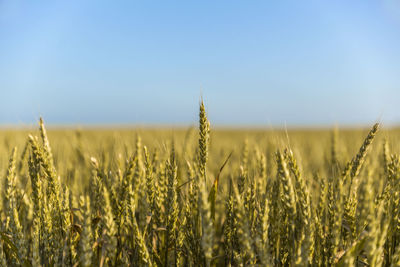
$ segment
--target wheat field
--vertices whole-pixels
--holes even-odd
[[[126,129],[46,129],[41,119],[38,129],[4,129],[0,130],[1,212],[0,266],[400,266],[400,193],[399,130],[386,128],[376,124],[369,129],[298,129],[280,130],[211,128],[204,106],[201,102],[198,127],[159,129],[154,128]]]

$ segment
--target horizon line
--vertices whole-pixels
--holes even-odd
[[[284,129],[305,130],[309,129],[316,130],[321,129],[321,130],[337,128],[342,129],[363,129],[372,127],[376,121],[375,122],[367,123],[360,122],[360,123],[311,123],[294,123],[290,124],[286,123],[274,124],[240,124],[242,123],[235,124],[227,123],[229,124],[219,123],[211,124],[211,129],[224,130],[286,130]],[[114,130],[148,129],[152,130],[165,129],[180,129],[197,128],[197,123],[82,123],[45,123],[45,127],[51,130],[90,130],[95,129]],[[29,130],[39,127],[39,121],[36,123],[12,123],[0,124],[0,130]],[[400,128],[400,123],[386,123],[378,122],[382,128],[389,129],[396,129]]]

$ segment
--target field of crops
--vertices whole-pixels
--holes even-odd
[[[333,266],[400,266],[400,138],[400,131],[375,125],[368,129],[291,129],[287,130],[237,129],[213,129],[208,120],[204,107],[201,102],[198,126],[189,128],[161,129],[50,129],[46,132],[43,122],[39,122],[39,129],[4,129],[0,131],[1,211],[0,266]]]

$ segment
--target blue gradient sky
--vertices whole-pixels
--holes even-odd
[[[199,99],[203,94],[212,124],[226,125],[294,125],[371,124],[378,120],[388,124],[400,123],[400,1],[172,1],[34,1],[0,0],[0,124],[20,124],[36,122],[39,115],[49,124],[190,124],[196,122]]]

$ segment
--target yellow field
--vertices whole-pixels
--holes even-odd
[[[121,129],[106,128],[62,129],[34,129],[0,130],[0,168],[2,172],[1,230],[0,265],[25,266],[244,266],[252,265],[273,266],[342,265],[399,266],[400,262],[400,177],[398,152],[400,148],[400,130],[392,129],[351,129],[291,129],[287,130],[255,129],[214,129],[212,125],[209,134],[205,112],[201,110],[199,127],[162,129],[153,128]]]

